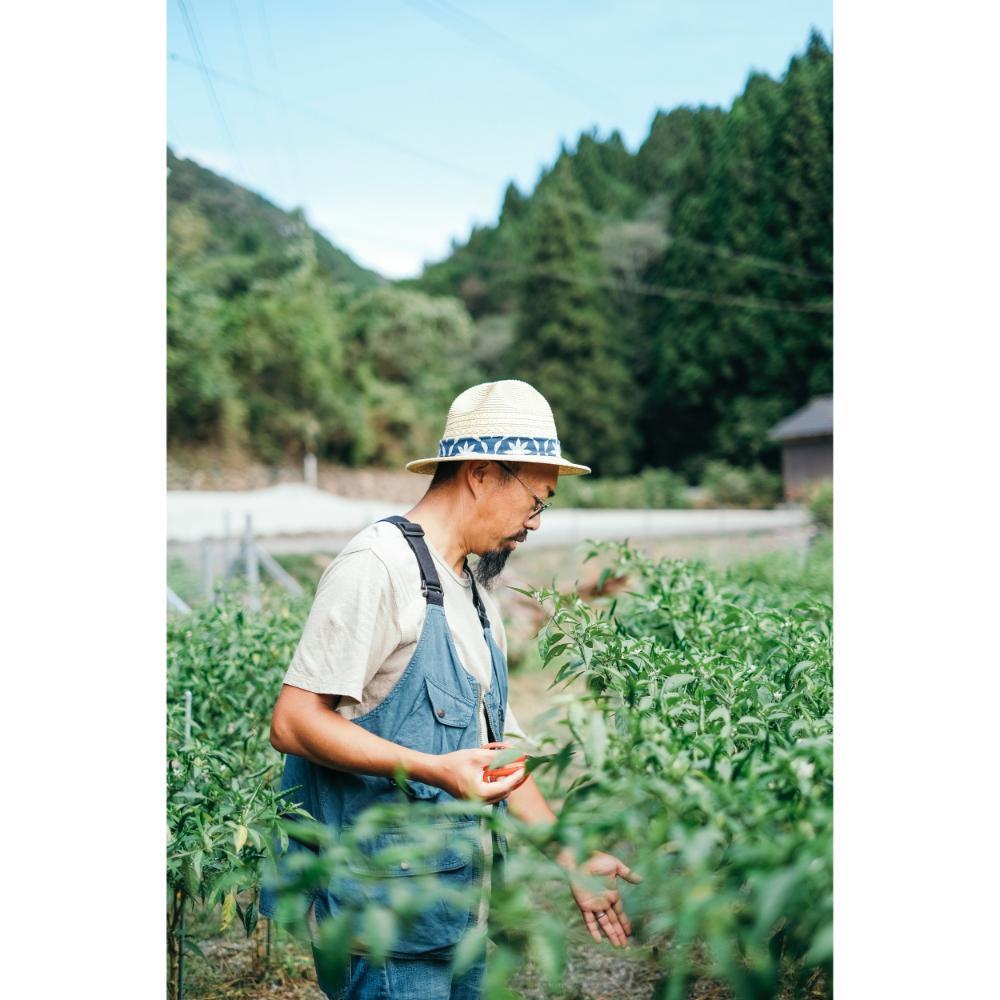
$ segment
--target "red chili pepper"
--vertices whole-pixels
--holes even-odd
[[[484,780],[488,782],[492,782],[515,773],[526,760],[526,755],[523,755],[507,765],[492,769],[487,766],[483,768]]]

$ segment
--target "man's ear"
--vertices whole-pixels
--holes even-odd
[[[485,479],[489,470],[490,462],[477,460],[464,463],[466,467],[465,471],[469,487],[476,498],[482,493],[485,488]]]

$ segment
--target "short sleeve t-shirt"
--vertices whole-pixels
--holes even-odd
[[[412,657],[426,617],[426,600],[421,592],[419,568],[413,552],[400,530],[392,523],[376,522],[355,535],[324,571],[298,645],[283,682],[316,693],[340,696],[336,710],[348,720],[370,712],[390,693]],[[444,611],[461,663],[486,691],[491,683],[491,660],[472,595],[472,586],[468,574],[457,575],[425,537],[444,591]],[[483,586],[478,586],[496,643],[506,657],[506,634],[496,601]],[[526,738],[508,704],[505,718],[506,738],[521,740]]]

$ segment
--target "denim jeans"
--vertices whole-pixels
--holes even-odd
[[[365,957],[356,955],[351,958],[345,981],[335,984],[319,981],[320,988],[329,1000],[482,1000],[485,955],[459,979],[453,979],[449,962],[442,960],[412,959],[387,959],[383,967],[371,965]]]

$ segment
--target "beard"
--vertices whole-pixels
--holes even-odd
[[[504,567],[513,549],[505,547],[480,554],[474,573],[477,582],[487,589],[491,591]],[[511,536],[510,541],[523,541],[526,537],[526,532],[519,535]]]

